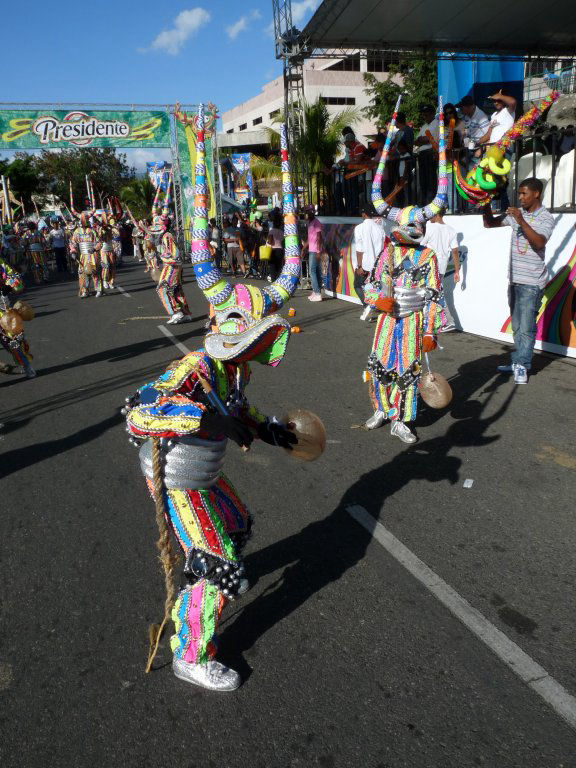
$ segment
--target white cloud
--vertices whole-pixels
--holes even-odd
[[[299,28],[306,15],[316,10],[321,0],[302,0],[299,2],[292,3],[292,21],[294,25]]]
[[[161,161],[172,162],[172,152],[168,149],[123,148],[121,151],[127,154],[127,162],[130,167],[134,167],[138,175],[143,175],[146,171],[146,162],[157,162]]]
[[[322,0],[299,0],[301,1],[292,3],[292,24],[300,30],[304,25],[302,23],[307,15],[315,11]],[[270,37],[274,37],[274,22],[272,21],[264,30],[265,34]]]
[[[225,31],[229,38],[233,40],[243,31],[248,28],[251,21],[260,18],[261,15],[259,11],[255,9],[248,14],[241,17],[233,24],[227,27]]]
[[[138,49],[142,52],[147,52],[153,50],[160,50],[173,56],[177,56],[182,47],[190,37],[211,20],[211,14],[206,10],[200,7],[185,10],[179,13],[174,20],[172,27],[159,33],[148,48],[142,49]]]

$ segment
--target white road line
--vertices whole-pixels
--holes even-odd
[[[125,297],[130,298],[131,296],[132,295],[125,290],[125,289],[120,286],[116,286],[116,289],[122,293]]]
[[[177,340],[175,336],[171,333],[172,332],[163,325],[159,325],[157,326],[164,335],[169,338],[176,347],[184,354],[190,354],[191,350],[188,349],[184,344]]]
[[[364,507],[357,505],[347,506],[348,513],[359,523],[403,566],[525,683],[547,702],[572,728],[576,730],[576,699],[542,667],[537,663],[453,589],[378,521],[373,518]]]

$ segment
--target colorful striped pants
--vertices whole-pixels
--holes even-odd
[[[100,254],[102,273],[102,281],[110,286],[114,286],[116,273],[116,268],[117,258],[114,250],[107,250],[101,249]]]
[[[27,372],[31,367],[32,353],[31,355],[29,345],[23,334],[15,339],[13,339],[6,334],[0,331],[0,344],[12,355],[15,365],[22,367]],[[17,338],[19,343],[15,344]]]
[[[187,315],[191,314],[181,282],[182,274],[182,267],[179,266],[165,265],[162,270],[157,288],[157,293],[166,311],[171,315],[181,312]]]
[[[235,534],[247,534],[250,524],[249,513],[226,478],[222,474],[214,486],[206,490],[164,490],[166,508],[171,526],[185,555],[192,549],[218,557],[225,563],[236,564],[239,559],[239,553],[233,540]],[[208,579],[200,578],[193,584],[181,590],[171,613],[175,626],[175,633],[171,639],[171,647],[175,657],[190,663],[205,663],[217,653],[214,637],[226,599],[220,589]]]
[[[386,372],[391,373],[393,380],[387,383],[379,381],[373,377],[370,383],[370,394],[374,410],[383,411],[389,419],[405,422],[416,420],[418,395],[418,376],[406,387],[395,379],[413,371],[416,375],[419,371],[422,353],[423,325],[423,314],[420,310],[402,319],[397,319],[388,314],[380,314],[376,328],[372,349],[372,353],[376,355]]]

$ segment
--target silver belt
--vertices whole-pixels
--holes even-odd
[[[80,248],[80,252],[84,255],[91,255],[94,251],[94,246],[90,243],[84,242],[80,242],[79,247]]]
[[[224,462],[227,440],[215,441],[193,437],[173,438],[169,447],[165,442],[162,449],[162,458],[163,480],[166,488],[183,490],[190,489],[205,489],[211,487],[217,480]],[[153,463],[153,441],[149,438],[141,447],[139,453],[142,472],[150,480],[154,480]]]
[[[425,289],[421,288],[410,288],[394,287],[394,293],[395,307],[392,315],[396,318],[403,318],[418,311],[421,311],[424,307],[426,296]]]

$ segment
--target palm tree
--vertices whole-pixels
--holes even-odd
[[[156,192],[155,187],[147,176],[140,179],[135,179],[120,189],[120,199],[127,204],[134,216],[138,219],[149,217]]]
[[[311,104],[304,102],[301,108],[301,117],[304,128],[301,134],[293,138],[291,153],[294,167],[311,174],[320,172],[332,166],[340,150],[342,142],[342,128],[359,120],[360,110],[350,107],[331,117],[325,104],[319,99]],[[254,157],[252,161],[252,171],[255,178],[268,180],[281,178],[281,164],[278,154],[271,154],[268,158]],[[265,128],[268,134],[271,148],[277,152],[280,144],[279,133],[272,128]],[[276,117],[274,122],[281,123],[285,118],[281,114]]]

